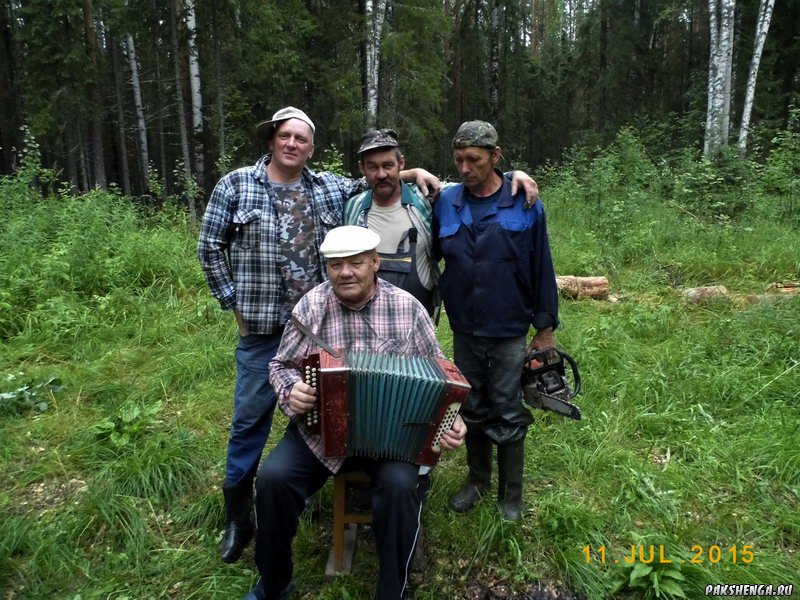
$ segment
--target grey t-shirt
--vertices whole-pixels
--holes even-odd
[[[398,247],[401,252],[409,252],[410,244],[406,233],[413,225],[407,210],[403,206],[399,198],[396,203],[387,207],[380,206],[373,201],[367,217],[367,224],[369,229],[380,235],[381,241],[377,249],[381,253],[393,254],[398,252]],[[418,241],[416,253],[418,272],[420,280],[426,289],[432,289],[433,283],[429,262],[426,258],[425,248]],[[406,236],[401,247],[400,241]]]

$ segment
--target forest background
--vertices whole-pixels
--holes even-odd
[[[537,0],[525,2],[260,1],[0,0],[0,145],[0,593],[3,599],[239,598],[257,579],[250,550],[236,566],[218,560],[222,504],[220,490],[229,417],[236,327],[207,292],[194,252],[203,199],[220,175],[262,154],[251,135],[254,125],[287,103],[305,108],[318,125],[316,167],[351,173],[358,138],[368,126],[397,127],[410,161],[445,177],[451,170],[450,139],[461,120],[483,117],[497,124],[508,164],[531,170],[541,187],[558,275],[607,275],[615,301],[563,299],[558,343],[578,358],[584,381],[581,423],[539,413],[527,446],[525,518],[517,525],[502,522],[490,497],[468,515],[454,515],[445,505],[466,472],[463,451],[442,458],[425,511],[426,563],[413,580],[417,599],[700,598],[709,584],[795,584],[800,567],[800,369],[800,295],[790,293],[800,278],[800,3],[781,1],[755,0]],[[304,517],[295,548],[300,599],[371,598],[376,566],[368,534],[361,535],[353,574],[333,579],[323,577],[331,527],[331,493],[326,487],[316,508]],[[700,285],[728,292],[697,302],[685,292]],[[445,316],[437,333],[447,355],[453,347]],[[285,419],[278,415],[268,447],[279,438]],[[627,565],[632,546],[643,554]]]
[[[561,158],[574,147],[594,148],[608,144],[623,125],[637,128],[654,157],[694,147],[708,136],[708,117],[718,115],[726,134],[736,138],[746,113],[753,154],[763,157],[776,133],[786,126],[798,93],[800,73],[800,7],[797,2],[777,2],[767,30],[758,20],[774,0],[678,0],[370,1],[169,0],[1,0],[0,5],[0,173],[11,174],[18,165],[26,125],[40,145],[43,161],[76,191],[115,185],[127,195],[180,193],[201,212],[204,193],[229,169],[253,162],[262,150],[253,140],[253,126],[286,104],[301,106],[317,124],[318,158],[333,147],[342,155],[346,171],[353,171],[358,140],[368,126],[393,127],[399,131],[409,162],[445,176],[451,170],[449,140],[461,121],[480,118],[496,124],[509,164],[532,168]],[[755,56],[761,57],[754,104],[746,95]],[[715,84],[725,91],[718,104],[708,93]],[[762,31],[763,50],[754,52]]]

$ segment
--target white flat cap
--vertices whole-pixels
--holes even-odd
[[[321,253],[327,258],[339,258],[351,256],[364,252],[375,250],[380,242],[380,238],[378,234],[364,227],[358,226],[340,226],[329,231],[326,236],[320,248]]]

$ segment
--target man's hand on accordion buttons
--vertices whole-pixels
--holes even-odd
[[[440,441],[441,448],[445,450],[454,450],[463,444],[465,436],[467,432],[467,427],[461,416],[457,415],[451,429],[443,435]]]
[[[303,381],[299,381],[294,384],[289,393],[288,398],[288,402],[291,409],[297,414],[304,414],[310,411],[314,406],[316,402],[317,390]]]

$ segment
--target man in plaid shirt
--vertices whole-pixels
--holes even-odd
[[[244,599],[249,600],[284,598],[293,591],[291,546],[306,499],[312,496],[334,472],[353,467],[367,471],[373,482],[373,525],[380,565],[375,598],[400,600],[406,589],[409,569],[419,526],[423,493],[418,489],[420,466],[403,461],[361,458],[324,459],[320,437],[310,433],[303,424],[303,416],[315,406],[316,390],[302,381],[300,370],[304,357],[318,350],[317,344],[290,322],[286,327],[278,352],[270,364],[270,380],[278,396],[279,406],[291,418],[283,437],[261,464],[256,481],[256,511],[258,524],[255,559],[261,575],[259,583]],[[380,260],[376,249],[380,239],[374,232],[360,226],[343,226],[330,231],[320,249],[327,260],[328,280],[308,292],[295,307],[292,315],[329,346],[347,350],[420,356],[443,357],[431,320],[423,306],[410,294],[377,277]],[[456,422],[439,443],[443,449],[454,449],[462,444],[467,428],[458,416]]]
[[[294,107],[285,107],[257,127],[257,136],[267,142],[270,151],[252,166],[238,169],[221,178],[209,199],[199,238],[198,253],[210,290],[224,310],[233,310],[240,334],[236,355],[237,371],[233,413],[223,491],[226,509],[226,529],[221,545],[222,561],[236,562],[253,534],[252,513],[253,481],[270,428],[276,400],[268,379],[267,365],[277,350],[284,327],[294,306],[304,294],[325,279],[319,248],[327,232],[341,223],[343,201],[364,186],[359,181],[311,170],[306,166],[314,151],[314,124],[304,112]],[[421,168],[402,172],[404,180],[415,181],[426,190],[429,185],[438,190],[439,180]]]

